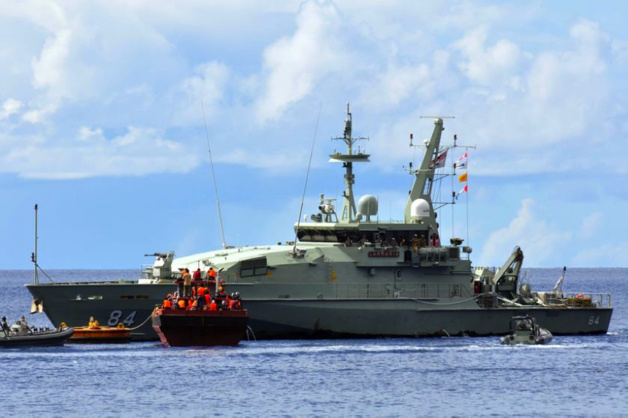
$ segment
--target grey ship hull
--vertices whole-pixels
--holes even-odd
[[[257,339],[314,338],[357,338],[390,337],[457,336],[467,335],[474,336],[505,335],[510,331],[509,325],[512,316],[529,314],[554,335],[577,334],[602,334],[607,333],[613,308],[548,308],[535,306],[499,308],[482,308],[471,298],[463,302],[452,303],[447,300],[396,298],[325,299],[254,298],[249,284],[229,284],[229,291],[239,291],[250,314],[249,324]],[[112,282],[108,284],[52,284],[26,285],[35,299],[43,300],[44,311],[56,327],[63,321],[69,326],[84,326],[92,315],[102,324],[114,326],[121,322],[132,328],[140,326],[131,333],[134,340],[158,340],[149,319],[154,308],[162,302],[165,294],[175,291],[173,284],[145,284]]]

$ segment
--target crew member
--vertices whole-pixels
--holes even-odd
[[[205,297],[201,295],[200,295],[196,298],[195,305],[196,303],[196,307],[195,309],[199,310],[203,310],[205,303]]]
[[[179,297],[183,297],[183,289],[184,283],[183,276],[185,272],[185,269],[184,269],[181,274],[174,282],[178,286],[177,295]]]
[[[222,286],[220,286],[217,291],[215,297],[218,306],[222,306],[222,302],[226,300],[227,298],[226,292]]]
[[[10,331],[10,328],[7,322],[6,316],[3,316],[1,322],[2,331],[6,332],[5,333],[5,335],[9,335]]]
[[[192,277],[189,271],[190,270],[186,268],[184,271],[183,276],[183,296],[186,297],[190,297],[192,294],[191,287]]]

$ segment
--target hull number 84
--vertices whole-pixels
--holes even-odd
[[[122,323],[129,327],[133,325],[135,321],[136,311],[133,311],[122,320],[121,319],[123,314],[121,310],[115,310],[111,312],[111,313],[107,322],[108,326],[116,326],[120,323]]]

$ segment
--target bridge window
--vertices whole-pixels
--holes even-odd
[[[252,258],[254,259],[242,260],[240,268],[240,277],[246,277],[266,275],[268,270],[266,257]]]

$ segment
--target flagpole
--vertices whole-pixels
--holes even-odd
[[[470,159],[468,153],[467,156],[467,171],[466,169],[467,176],[465,180],[466,180],[467,191],[466,196],[466,221],[467,237],[466,235],[467,242],[467,246],[471,246],[469,234],[469,190],[468,192],[469,179],[468,181],[470,171],[469,168]]]
[[[454,226],[455,218],[455,189],[455,180],[456,176],[455,171],[455,162],[454,165],[454,175],[453,175],[451,180],[452,184],[451,188],[452,192],[452,221],[452,230],[451,237],[455,237],[455,230]]]

